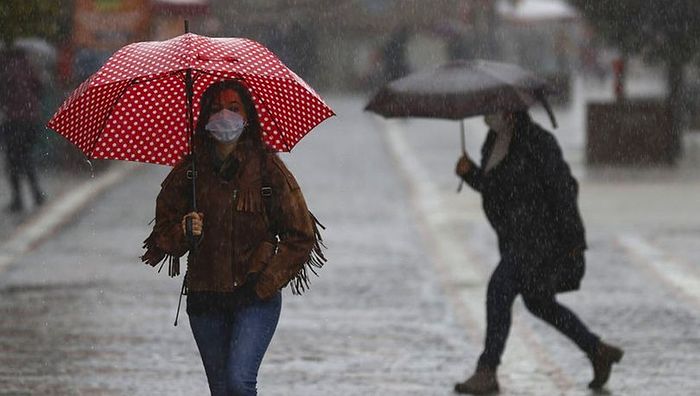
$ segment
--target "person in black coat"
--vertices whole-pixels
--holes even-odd
[[[34,196],[35,204],[41,205],[45,198],[38,181],[32,156],[32,148],[38,137],[37,123],[40,115],[40,104],[41,86],[40,81],[26,55],[20,48],[11,48],[0,51],[0,111],[4,116],[4,120],[0,126],[0,140],[6,151],[6,168],[12,192],[12,200],[5,210],[9,212],[21,212],[24,207],[21,191],[20,181],[25,177]]]
[[[622,350],[604,343],[584,325],[576,315],[556,301],[556,293],[579,289],[585,266],[584,253],[586,248],[585,231],[577,205],[578,185],[562,155],[561,150],[554,136],[533,122],[527,112],[504,113],[485,116],[485,122],[491,128],[482,149],[481,166],[477,166],[465,153],[456,165],[456,173],[475,190],[481,193],[485,214],[497,235],[501,260],[490,279],[487,294],[487,331],[484,349],[478,361],[476,372],[467,380],[454,386],[458,393],[481,394],[499,391],[496,373],[511,324],[511,307],[518,294],[522,295],[526,307],[535,315],[553,326],[572,340],[585,352],[593,364],[594,378],[588,387],[598,389],[602,387],[609,377],[612,365],[622,358]]]

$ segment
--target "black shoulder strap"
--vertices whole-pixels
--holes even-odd
[[[265,153],[262,157],[261,172],[262,180],[261,195],[263,199],[265,215],[268,223],[268,227],[271,233],[276,236],[278,235],[278,228],[276,223],[273,209],[274,207],[274,202],[273,202],[275,193],[270,182],[270,176],[268,168],[268,156],[271,154]]]

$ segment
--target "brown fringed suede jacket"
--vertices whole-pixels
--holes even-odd
[[[301,293],[308,285],[307,267],[315,274],[314,267],[320,268],[326,262],[321,249],[322,241],[316,225],[320,225],[308,210],[302,193],[295,179],[276,154],[254,151],[242,140],[225,162],[217,166],[213,146],[205,144],[196,155],[196,188],[197,212],[203,212],[203,230],[196,247],[189,255],[186,282],[186,290],[197,292],[232,292],[255,278],[254,291],[262,299],[267,299],[290,282],[295,294]],[[157,198],[155,225],[151,234],[144,243],[145,253],[141,260],[152,266],[169,260],[170,276],[179,275],[179,257],[191,250],[181,227],[182,217],[191,211],[192,177],[191,160],[187,158],[174,168],[163,182],[161,191]]]

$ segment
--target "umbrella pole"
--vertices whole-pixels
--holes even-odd
[[[188,130],[190,139],[191,159],[192,185],[192,209],[195,213],[197,211],[196,196],[196,185],[195,180],[197,175],[196,170],[195,158],[194,135],[193,108],[193,86],[192,69],[186,69],[185,74],[186,100],[188,124]],[[185,18],[184,23],[185,33],[189,33],[189,21]]]
[[[461,120],[460,121],[461,143],[462,154],[466,155],[466,151],[465,134],[465,130],[464,119],[463,119]]]
[[[464,119],[460,120],[460,131],[462,155],[466,155],[465,131]],[[461,192],[461,191],[463,187],[464,181],[460,176],[460,181],[457,189],[457,193]]]
[[[196,199],[196,185],[195,181],[197,173],[196,172],[195,156],[194,133],[193,110],[193,88],[192,73],[191,69],[187,69],[185,77],[187,109],[188,125],[188,130],[190,138],[191,160],[192,182],[192,210],[196,212],[197,208]]]
[[[191,199],[193,212],[197,212],[196,197],[196,169],[195,158],[194,135],[193,108],[193,88],[192,69],[187,69],[185,73],[186,103],[186,109],[188,121],[188,130],[190,139],[192,187],[192,194]],[[193,233],[193,225],[191,216],[186,218],[186,235],[190,245],[190,252],[196,251],[196,242]],[[174,326],[177,326],[182,297],[185,294],[187,273],[185,273],[180,293]],[[185,19],[185,33],[189,33],[189,21]],[[194,254],[191,259],[194,260]]]

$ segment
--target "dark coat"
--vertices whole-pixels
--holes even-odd
[[[534,289],[542,289],[556,292],[577,289],[583,273],[583,251],[586,247],[584,226],[577,205],[578,185],[562,155],[561,150],[554,136],[536,124],[529,121],[523,123],[517,128],[511,141],[508,153],[504,159],[487,173],[482,170],[490,157],[496,138],[495,132],[490,131],[482,148],[481,168],[473,163],[469,172],[462,177],[475,190],[481,192],[484,211],[497,236],[502,259],[515,263],[521,269],[520,274],[527,285]]]
[[[18,121],[25,122],[36,121],[40,115],[40,107],[41,83],[31,64],[25,55],[21,50],[14,49],[1,51],[0,56],[0,109],[4,114],[7,121],[14,122]]]

